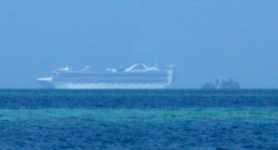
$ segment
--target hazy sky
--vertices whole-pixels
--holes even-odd
[[[37,77],[45,75],[55,69],[65,65],[70,65],[76,69],[84,65],[90,65],[96,68],[113,67],[124,67],[137,62],[144,62],[148,64],[159,64],[164,65],[173,64],[177,65],[177,79],[174,87],[195,88],[201,86],[204,82],[218,77],[233,78],[241,83],[244,88],[267,88],[278,87],[278,0],[272,0],[142,0],[43,0],[1,0],[0,5],[0,88],[31,88],[38,87],[35,80]]]

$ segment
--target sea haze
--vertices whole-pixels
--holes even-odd
[[[278,149],[278,145],[276,141],[278,137],[278,90],[248,90],[226,91],[178,90],[93,90],[0,90],[0,144],[2,149],[97,149],[117,150],[128,149],[154,149],[171,149],[175,150],[184,149],[207,149],[212,150],[221,149],[248,149],[252,150],[267,149]]]

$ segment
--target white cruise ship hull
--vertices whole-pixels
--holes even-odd
[[[64,89],[163,89],[169,87],[173,81],[174,72],[172,68],[161,69],[154,67],[149,67],[143,64],[137,64],[119,72],[117,69],[108,69],[108,71],[97,72],[85,70],[81,71],[72,71],[68,68],[64,68],[63,70],[55,72],[52,76],[40,78],[38,80],[41,86],[45,88]]]
[[[88,83],[84,84],[84,83],[79,84],[75,83],[56,83],[58,84],[54,84],[53,87],[55,89],[162,89],[167,88],[167,85],[161,84],[118,84],[100,83]]]

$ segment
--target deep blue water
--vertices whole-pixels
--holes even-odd
[[[181,90],[165,90],[131,91],[127,90],[95,91],[86,90],[82,91],[44,90],[0,90],[0,149],[91,149],[98,149],[117,150],[130,149],[134,150],[157,149],[167,149],[220,150],[235,150],[246,149],[251,150],[268,149],[278,150],[278,115],[276,119],[276,113],[278,114],[278,90],[255,90],[221,91]],[[182,115],[181,117],[173,116],[169,119],[165,119],[167,116],[162,112],[175,112],[171,115],[180,115],[174,111],[186,112],[188,115]],[[151,114],[151,110],[155,110],[162,115]],[[214,113],[204,116],[202,111]],[[140,111],[140,113],[134,114],[133,110]],[[252,115],[247,115],[250,111],[252,107]],[[228,115],[220,116],[228,111]],[[191,112],[192,110],[193,117],[189,118]],[[86,113],[91,113],[85,117]],[[245,118],[243,113],[247,113]],[[54,112],[54,115],[48,115]],[[216,118],[215,115],[221,117]]]
[[[98,91],[82,90],[78,91],[64,90],[0,90],[0,109],[11,109],[26,108],[30,109],[49,108],[140,108],[144,109],[149,108],[161,108],[172,109],[197,106],[200,107],[269,107],[278,106],[278,90],[250,90],[228,91],[212,91],[190,90],[147,90],[149,91],[121,90],[110,91],[102,90]]]

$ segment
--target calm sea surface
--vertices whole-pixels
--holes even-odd
[[[0,150],[48,150],[52,149],[61,150],[242,150],[278,150],[278,90],[256,90],[222,91],[180,90],[149,90],[144,91],[114,90],[95,91],[86,90],[82,91],[70,90],[66,91],[60,90],[0,90]]]

